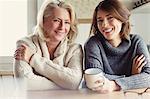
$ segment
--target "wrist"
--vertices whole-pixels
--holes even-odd
[[[114,91],[118,91],[122,89],[120,87],[115,81],[111,81],[111,84]]]

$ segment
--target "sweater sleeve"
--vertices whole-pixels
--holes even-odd
[[[37,54],[34,54],[32,58],[30,63],[31,65],[37,72],[51,80],[63,88],[68,89],[77,89],[79,86],[82,76],[82,64],[83,54],[82,47],[80,46],[76,46],[72,52],[71,54],[70,52],[69,58],[70,56],[69,63],[68,61],[67,66],[60,66],[52,61]]]
[[[54,81],[49,80],[45,77],[44,77],[37,75],[33,72],[33,68],[26,62],[22,60],[15,60],[14,63],[14,70],[15,78],[18,79],[23,79],[21,80],[25,81],[26,89],[29,90],[40,90],[55,89],[60,89],[60,87],[53,82]],[[32,41],[28,38],[27,38],[17,41],[17,46],[18,48],[21,44],[25,44],[31,48],[34,49],[34,45]]]
[[[60,87],[53,82],[44,77],[37,75],[33,73],[33,70],[31,66],[29,66],[29,64],[24,61],[18,60],[20,61],[16,60],[15,59],[14,66],[15,78],[18,79],[21,79],[24,83],[26,90],[41,90],[56,89],[61,89]],[[19,81],[21,80],[17,80]]]
[[[148,51],[147,47],[143,39],[141,38],[139,38],[136,42],[135,47],[136,45],[138,46],[134,48],[136,48],[136,55],[140,55],[142,54],[147,58],[145,59],[147,62],[147,64],[143,67],[141,72],[140,74],[132,75],[128,77],[120,78],[115,80],[118,85],[120,85],[123,90],[129,89],[142,88],[146,87],[150,87],[150,55]]]

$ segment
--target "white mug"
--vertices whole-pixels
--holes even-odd
[[[86,69],[84,72],[84,77],[86,82],[86,86],[91,89],[94,88],[101,86],[105,85],[104,84],[104,77],[103,73],[100,69],[96,68],[89,68],[90,69]],[[97,84],[96,81],[97,81],[100,80],[103,82]]]

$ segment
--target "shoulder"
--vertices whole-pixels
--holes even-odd
[[[143,41],[143,39],[140,35],[136,34],[130,34],[130,38],[132,42],[138,42]]]
[[[25,41],[29,41],[33,39],[38,38],[38,35],[34,34],[30,34],[32,35],[29,35],[20,39],[21,40]]]
[[[96,36],[92,36],[86,41],[88,42],[86,42],[84,47],[93,47],[99,45],[100,41],[101,40],[97,40],[100,39],[95,35]]]
[[[146,42],[145,41],[140,35],[136,34],[130,34],[130,38],[132,46],[143,46],[141,47],[146,46]]]
[[[34,42],[38,40],[38,36],[34,34],[35,35],[30,35],[22,38],[17,41],[17,45],[24,44],[28,46],[34,46]]]
[[[78,50],[82,50],[82,45],[77,43],[70,43],[72,44],[68,44],[69,51],[70,50],[75,50],[73,51]]]
[[[87,41],[87,43],[93,42],[92,43],[97,41],[98,38],[96,36],[95,34],[95,36],[91,36]]]
[[[140,48],[142,48],[142,49],[147,47],[145,40],[139,35],[135,34],[131,34],[133,35],[130,35],[130,39],[131,39],[132,46],[137,46],[138,50]]]
[[[67,53],[70,54],[68,55],[77,53],[80,54],[78,55],[83,54],[83,49],[81,44],[73,43],[69,44],[67,46]]]

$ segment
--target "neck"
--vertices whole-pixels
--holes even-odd
[[[117,40],[113,40],[107,41],[114,47],[118,47],[120,45],[121,41],[121,39]]]
[[[47,48],[48,46],[48,50],[51,56],[52,53],[53,55],[55,51],[60,42],[56,42],[48,41],[47,43],[46,41]]]

